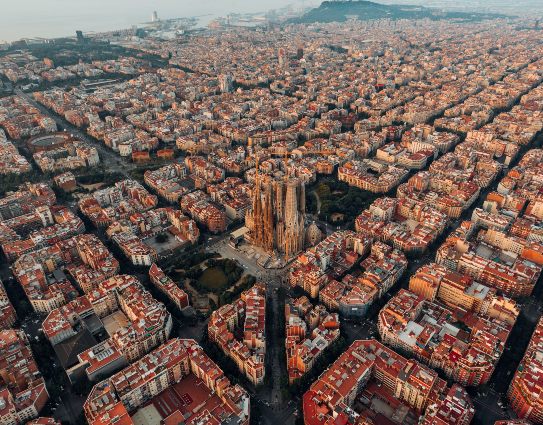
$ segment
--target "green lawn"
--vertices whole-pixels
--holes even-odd
[[[221,267],[208,267],[202,274],[198,281],[203,286],[211,290],[216,290],[224,287],[228,285],[228,279]]]

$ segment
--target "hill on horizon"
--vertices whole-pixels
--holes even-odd
[[[323,1],[320,6],[311,10],[300,17],[292,20],[294,23],[335,22],[344,22],[351,18],[355,18],[363,21],[367,20],[390,19],[422,19],[426,18],[436,20],[451,20],[453,19],[467,22],[508,17],[506,15],[486,13],[474,13],[447,11],[429,8],[417,5],[387,5],[365,0],[343,0],[341,1]]]

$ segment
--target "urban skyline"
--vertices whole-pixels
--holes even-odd
[[[218,9],[205,0],[193,10],[212,9],[206,20],[178,16],[172,0],[137,6],[125,14],[130,20],[144,9],[146,22],[136,26],[80,26],[60,38],[35,37],[0,43],[0,425],[67,425],[254,425],[543,425],[543,75],[543,26],[535,8],[529,16],[509,16],[500,8],[475,11],[458,2],[455,10],[362,1],[301,2],[266,12],[272,3],[234,0]],[[3,10],[17,22],[13,4]],[[35,31],[51,24],[44,15]]]

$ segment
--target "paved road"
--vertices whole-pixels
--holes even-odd
[[[281,406],[283,402],[282,398],[281,385],[282,376],[286,375],[286,368],[282,361],[283,357],[282,355],[285,349],[284,343],[279,343],[281,340],[281,328],[282,324],[281,317],[284,313],[284,303],[279,298],[277,282],[275,279],[267,282],[268,296],[270,300],[269,304],[272,310],[268,317],[272,317],[272,323],[268,323],[267,326],[271,326],[271,331],[267,343],[267,354],[269,357],[269,362],[272,375],[270,377],[271,381],[270,402],[277,407]]]
[[[250,258],[245,254],[234,248],[228,243],[228,239],[221,239],[213,245],[205,248],[206,250],[220,254],[223,258],[227,258],[238,261],[242,266],[245,270],[248,273],[258,277],[264,274],[267,274],[268,270],[258,265],[254,257]]]
[[[208,323],[208,319],[199,321],[194,325],[188,325],[183,321],[181,321],[172,315],[173,320],[176,325],[177,330],[177,334],[175,336],[172,331],[171,338],[176,337],[184,339],[193,339],[200,343],[203,337],[207,327]]]
[[[295,423],[296,417],[301,415],[301,412],[297,409],[297,405],[294,401],[290,401],[278,407],[268,405],[263,401],[256,397],[252,397],[252,402],[256,404],[260,411],[259,417],[255,422],[256,424],[269,425],[294,425]]]
[[[41,113],[53,119],[59,128],[66,131],[83,141],[95,147],[99,152],[102,163],[107,167],[112,167],[113,168],[127,178],[131,178],[127,172],[130,168],[134,168],[134,165],[124,161],[118,154],[109,149],[104,145],[98,142],[87,134],[50,110],[38,102],[29,94],[24,92],[19,89],[15,89],[15,93],[29,102],[38,109],[39,109]]]
[[[498,404],[503,397],[493,389],[490,389],[473,398],[473,403],[476,410],[476,416],[475,420],[481,423],[493,424],[495,421],[513,418],[515,417],[508,412],[506,407],[500,408]],[[480,414],[484,412],[484,416]]]
[[[283,313],[282,304],[276,291],[281,285],[281,280],[286,270],[268,270],[258,265],[254,258],[250,259],[244,254],[231,247],[227,244],[228,234],[208,239],[208,250],[220,253],[224,257],[234,259],[244,266],[247,272],[266,282],[270,291],[272,314],[274,324],[273,341],[278,337],[280,317]],[[281,399],[280,383],[281,373],[285,366],[280,364],[281,352],[285,347],[281,344],[273,344],[268,351],[268,355],[271,356],[272,374],[271,403],[262,400],[258,395],[253,398],[262,410],[262,423],[271,424],[288,424],[294,422],[294,415],[296,408],[294,404]],[[131,177],[127,172],[135,166],[125,162],[115,153],[80,130],[35,101],[33,97],[16,88],[15,93],[27,100],[44,114],[54,119],[58,126],[97,148],[105,166],[114,168],[126,177]],[[375,314],[372,318],[359,324],[353,323],[345,323],[346,337],[350,340],[371,338],[375,333]],[[499,416],[501,410],[497,405],[500,395],[491,390],[487,394],[476,398],[474,402],[479,409],[493,416]],[[190,331],[192,335],[196,336],[202,331],[199,326]],[[334,228],[326,223],[325,226],[328,233],[333,232]],[[482,192],[480,200],[485,196]]]
[[[363,322],[349,321],[343,321],[342,325],[343,335],[346,339],[348,341],[349,345],[356,340],[372,339],[378,336],[377,326],[375,321],[372,319],[363,319]]]

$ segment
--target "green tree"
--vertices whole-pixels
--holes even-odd
[[[169,238],[167,234],[165,233],[159,233],[155,238],[157,243],[161,243],[162,244],[168,241]]]

